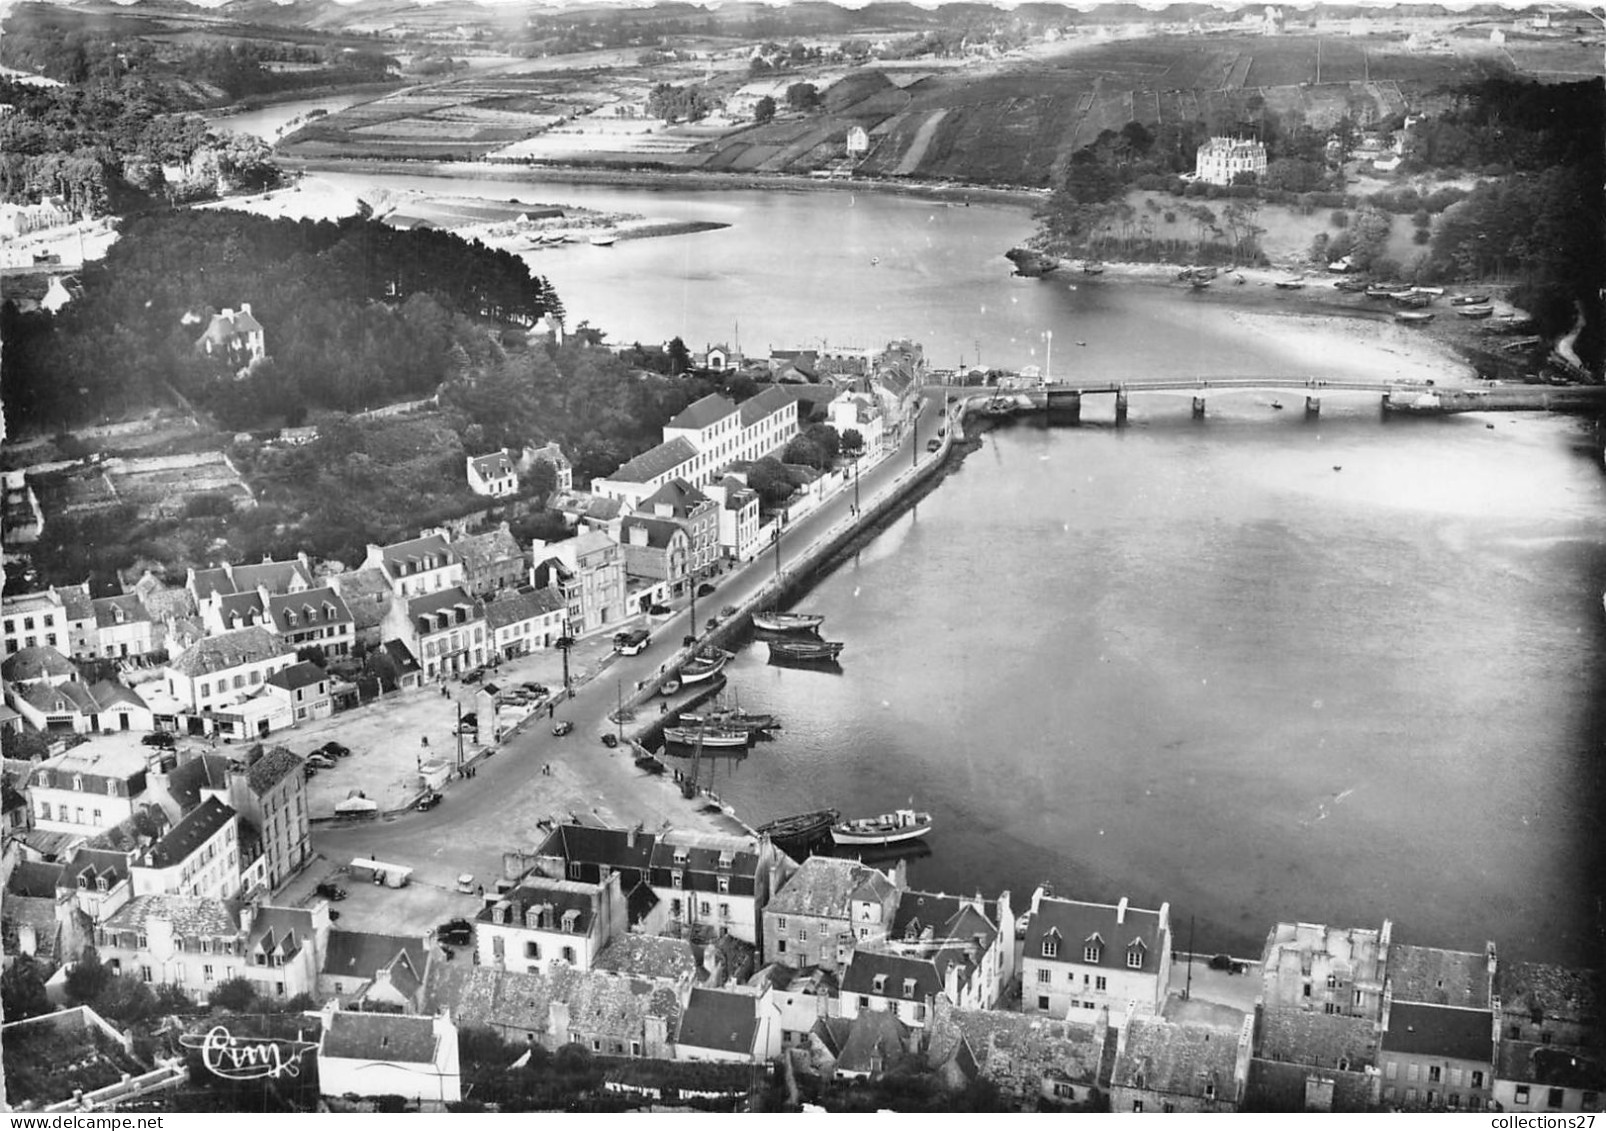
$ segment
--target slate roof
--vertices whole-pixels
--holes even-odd
[[[103,921],[102,925],[107,932],[145,931],[148,919],[163,919],[171,921],[175,935],[186,938],[210,937],[235,937],[238,933],[238,913],[236,905],[212,898],[168,895],[146,895],[136,897]]]
[[[1159,912],[1127,907],[1123,922],[1117,922],[1118,906],[1044,897],[1038,903],[1038,909],[1029,915],[1024,938],[1025,956],[1031,959],[1127,969],[1127,948],[1140,939],[1146,952],[1143,969],[1149,973],[1155,972],[1162,953],[1161,921]],[[1046,937],[1058,937],[1059,945],[1057,959],[1044,958],[1042,944]],[[1084,947],[1096,939],[1100,949],[1099,960],[1093,964],[1085,961]]]
[[[62,864],[21,860],[14,866],[6,886],[6,896],[54,899],[63,870]]]
[[[636,528],[642,528],[647,534],[646,546],[655,549],[666,549],[677,535],[684,535],[687,529],[675,519],[663,519],[637,514],[622,518],[620,530],[620,544],[626,546],[640,546],[630,538],[630,531]]]
[[[278,952],[286,961],[299,952],[302,947],[314,944],[316,938],[310,909],[265,905],[261,905],[257,909],[247,940],[248,954],[260,949],[266,952]]]
[[[680,1023],[676,1045],[751,1055],[758,1026],[756,1004],[758,1000],[754,995],[695,987],[691,992]]]
[[[677,436],[656,446],[626,462],[605,478],[612,481],[645,483],[690,461],[698,454],[696,448],[683,437]]]
[[[465,565],[468,574],[476,575],[494,566],[516,559],[522,564],[523,555],[518,543],[509,531],[500,526],[482,533],[463,537],[452,543]]]
[[[238,590],[225,568],[220,567],[194,570],[191,580],[194,590],[194,594],[197,598],[204,599],[214,593],[230,593]]]
[[[439,630],[430,622],[422,619],[438,613],[453,613],[460,606],[468,609],[467,618],[463,623],[469,623],[484,618],[484,604],[460,586],[452,586],[435,592],[410,598],[407,604],[407,611],[410,618],[421,624],[421,632],[428,634]]]
[[[659,504],[671,507],[673,517],[683,519],[689,517],[694,511],[711,503],[708,497],[679,476],[663,484],[653,494],[642,500],[637,509],[638,513],[651,514]]]
[[[1573,968],[1541,963],[1515,962],[1500,965],[1497,975],[1502,1012],[1509,1015],[1531,1016],[1536,1010],[1545,1018],[1584,1022],[1600,1021],[1599,999],[1601,971]]]
[[[359,1060],[367,1060],[409,1064],[434,1063],[437,1041],[432,1018],[380,1013],[364,1013],[341,1010],[333,1013],[324,1034],[320,1057]]]
[[[641,1039],[647,1015],[665,1017],[672,1034],[681,1010],[675,989],[661,983],[601,972],[583,972],[566,965],[555,966],[552,975],[511,973],[460,962],[432,962],[426,988],[426,1008],[433,1012],[449,1007],[459,1026],[483,1025],[530,1034],[550,1034],[550,1003],[561,1000],[569,1006],[571,1031],[590,1036]]]
[[[1093,1026],[998,1010],[961,1010],[940,1002],[926,1031],[928,1058],[933,1065],[940,1065],[956,1054],[961,1041],[967,1044],[978,1066],[989,1078],[1000,1079],[1039,1074],[1092,1086],[1098,1083],[1104,1047]]]
[[[731,415],[736,409],[736,404],[721,393],[711,393],[694,402],[674,417],[665,425],[665,429],[701,430]]]
[[[97,626],[101,628],[115,627],[120,624],[138,622],[149,622],[151,617],[138,597],[132,594],[94,599],[92,603]],[[122,619],[117,618],[120,610]]]
[[[868,995],[899,1001],[924,1002],[943,992],[944,984],[939,964],[945,969],[957,952],[950,950],[929,958],[890,954],[861,948],[853,951],[842,981],[842,993]],[[963,952],[957,953],[962,962]]]
[[[849,916],[849,901],[856,889],[866,882],[874,883],[873,877],[881,874],[857,861],[832,857],[813,856],[802,862],[798,870],[765,907],[766,913],[804,915],[844,919]],[[886,884],[885,877],[880,875],[881,883]]]
[[[593,969],[638,977],[675,982],[696,978],[700,968],[692,943],[682,939],[634,934],[625,934],[615,939],[597,955],[593,963]]]
[[[194,643],[176,659],[169,662],[168,669],[193,678],[212,674],[292,653],[292,649],[263,627],[251,626],[207,637]]]
[[[746,428],[777,412],[784,411],[797,403],[797,398],[786,391],[774,385],[770,385],[740,405],[741,427]]]
[[[1343,1059],[1354,1072],[1377,1062],[1378,1039],[1374,1021],[1367,1018],[1333,1015],[1293,1008],[1267,1008],[1262,1012],[1257,1025],[1254,1053],[1259,1058],[1334,1069]]]
[[[252,792],[260,795],[269,791],[288,775],[301,772],[302,759],[291,751],[281,746],[275,746],[267,751],[248,768],[248,783]]]
[[[424,571],[423,561],[434,559],[435,565],[428,568],[442,568],[459,560],[457,553],[440,534],[432,534],[426,536],[381,547],[380,556],[385,568],[394,576],[405,576],[410,572],[420,572]]]
[[[483,479],[488,480],[510,476],[513,472],[513,465],[506,452],[501,450],[480,456],[472,457],[470,461],[476,472]]]
[[[38,711],[47,715],[57,715],[66,713],[93,714],[96,710],[96,705],[88,688],[77,680],[56,685],[40,682],[20,687],[16,691],[17,696]]]
[[[671,829],[660,834],[651,854],[651,867],[714,874],[756,876],[759,866],[756,843],[750,838],[725,834],[696,832],[691,830]],[[729,864],[721,867],[721,861],[728,854]]]
[[[1485,1009],[1490,1006],[1488,960],[1486,954],[1404,945],[1390,947],[1388,958],[1388,980],[1394,1002],[1411,1002]]]
[[[279,595],[269,595],[266,612],[281,633],[295,633],[311,627],[336,626],[354,621],[353,616],[341,594],[329,586]]]
[[[290,691],[315,685],[329,678],[326,672],[314,662],[303,661],[271,675],[266,682],[271,685]]]
[[[1382,1036],[1381,1047],[1388,1051],[1447,1057],[1486,1063],[1493,1057],[1493,1016],[1488,1010],[1424,1004],[1395,1002],[1390,1007],[1388,1028]]]
[[[77,585],[56,587],[55,591],[60,598],[69,620],[78,621],[94,619],[94,606],[87,583]]]
[[[530,929],[559,932],[565,931],[565,917],[574,912],[572,933],[579,936],[589,935],[596,924],[596,912],[602,894],[597,885],[576,883],[568,881],[535,878],[527,880],[508,892],[496,904],[486,903],[474,918],[479,923],[494,924],[496,909],[503,908],[505,925],[527,928],[526,913],[532,910],[550,912],[545,924]]]
[[[1174,1024],[1157,1018],[1132,1018],[1127,1028],[1125,1046],[1114,1067],[1113,1084],[1161,1094],[1205,1098],[1207,1084],[1214,1083],[1216,1101],[1234,1101],[1237,1051],[1237,1033],[1202,1025]]]
[[[178,865],[204,845],[236,816],[235,809],[210,796],[185,816],[159,841],[149,850],[144,861],[145,866],[156,868],[168,868]]]
[[[1270,1061],[1256,1058],[1250,1064],[1243,1109],[1248,1111],[1286,1113],[1304,1111],[1307,1099],[1307,1080],[1316,1070],[1299,1063]],[[1320,1079],[1333,1081],[1332,1113],[1358,1113],[1372,1110],[1371,1086],[1373,1078],[1360,1071],[1339,1071],[1329,1068],[1320,1070]]]
[[[540,589],[527,592],[513,591],[500,594],[484,606],[486,619],[491,629],[495,630],[564,610],[565,606],[559,594],[549,589]]]
[[[17,895],[8,892],[0,910],[0,939],[8,956],[18,954],[17,946],[21,928],[28,925],[34,928],[37,946],[36,955],[47,962],[54,958],[58,943],[59,930],[56,918],[56,905],[54,893],[48,898]]]
[[[1606,1088],[1606,1060],[1599,1049],[1566,1047],[1526,1041],[1504,1040],[1500,1043],[1497,1075],[1500,1079],[1544,1087],[1561,1087],[1600,1092]]]
[[[112,680],[102,680],[91,686],[88,690],[96,711],[104,711],[118,704],[125,704],[143,710],[148,709],[147,705],[132,689]]]
[[[229,568],[232,575],[232,586],[235,591],[255,590],[260,586],[266,587],[271,594],[288,593],[295,585],[310,587],[313,580],[306,566],[299,558],[280,561],[268,561],[234,565]]]
[[[650,865],[656,838],[652,833],[638,832],[633,848],[629,843],[629,829],[601,828],[562,823],[553,829],[539,848],[538,855],[559,857],[568,862],[575,861],[604,864],[616,869],[625,868],[646,872]]]
[[[178,764],[167,776],[167,793],[178,806],[178,817],[188,812],[201,802],[201,789],[227,789],[229,761],[226,755],[202,754],[196,757]]]
[[[968,941],[980,935],[983,948],[989,948],[998,935],[996,901],[990,905],[983,903],[984,913],[976,909],[974,902],[955,896],[914,891],[901,892],[890,923],[889,938],[901,940],[910,940],[925,936],[939,941],[945,939]]]
[[[55,648],[42,646],[20,649],[0,663],[0,676],[11,682],[23,682],[59,676],[76,676],[77,670],[66,656]]]
[[[187,588],[166,586],[153,575],[147,572],[134,586],[132,591],[140,600],[153,620],[164,621],[172,617],[193,615],[196,611],[194,597]]]
[[[883,1072],[890,1068],[906,1054],[909,1029],[890,1012],[869,1010],[860,1012],[852,1021],[847,1038],[837,1059],[836,1067],[839,1072],[871,1072],[875,1067],[873,1061],[878,1059]]]

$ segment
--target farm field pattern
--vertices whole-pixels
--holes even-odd
[[[1346,113],[1364,122],[1405,110],[1408,91],[1422,92],[1510,69],[1567,76],[1589,60],[1519,42],[1504,50],[1469,35],[1438,38],[1432,50],[1408,49],[1402,39],[1298,36],[1178,36],[1062,46],[1054,54],[974,68],[923,71],[860,69],[823,90],[824,111],[801,120],[785,115],[764,126],[735,124],[711,137],[707,127],[667,126],[640,115],[650,83],[706,78],[680,68],[622,74],[604,71],[558,75],[524,70],[463,76],[332,114],[285,142],[289,156],[409,157],[426,160],[490,156],[672,164],[681,169],[802,174],[842,162],[846,131],[861,125],[872,139],[869,153],[857,163],[861,173],[1044,187],[1058,163],[1100,134],[1136,120],[1151,128],[1166,122],[1253,120],[1258,99],[1275,112],[1298,108],[1313,127],[1326,128]],[[715,95],[734,95],[745,75],[708,79]]]

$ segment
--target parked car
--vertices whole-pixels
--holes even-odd
[[[309,763],[303,765],[303,773],[305,779],[310,779],[316,776],[318,772],[317,767]],[[231,768],[236,768],[235,765],[231,761]]]
[[[436,929],[437,940],[444,944],[455,946],[470,946],[473,941],[473,926],[467,919],[457,918],[440,924]]]
[[[639,628],[622,632],[615,637],[615,647],[621,655],[637,655],[646,648],[650,642],[651,636],[650,632],[644,628]]]
[[[458,724],[458,733],[468,733],[477,729],[477,714],[474,712],[467,712],[462,715]]]
[[[704,582],[698,586],[696,592],[698,596],[711,596],[715,591],[715,585],[711,582]]]
[[[481,669],[475,669],[466,673],[461,677],[464,684],[472,684],[479,683],[484,677],[485,672]]]
[[[315,895],[334,901],[340,901],[347,898],[347,892],[345,888],[330,881],[324,881],[315,886]]]
[[[548,688],[542,684],[531,682],[522,683],[522,686],[525,690],[537,696],[544,696],[550,693]]]
[[[335,741],[331,741],[326,743],[315,752],[320,753],[332,758],[342,758],[350,756],[352,752],[349,748]]]
[[[618,737],[612,732],[601,734],[601,741],[603,745],[611,749],[616,748],[619,744]]]
[[[420,798],[415,807],[420,811],[428,811],[439,805],[443,801],[443,796],[438,792],[432,791]]]
[[[315,752],[307,756],[306,763],[310,766],[320,769],[329,769],[334,767],[335,763],[333,759],[321,753]]]
[[[574,724],[570,721],[566,720],[561,720],[554,723],[552,729],[553,736],[561,737],[570,733],[573,729]]]
[[[171,732],[158,731],[143,736],[141,741],[144,745],[166,749],[173,749],[177,743],[175,737]]]
[[[941,441],[938,439],[930,439],[927,444],[927,448],[928,452],[937,452],[941,447]]]

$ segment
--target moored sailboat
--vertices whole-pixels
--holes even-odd
[[[832,828],[832,839],[839,845],[883,845],[897,843],[922,837],[929,833],[933,823],[931,814],[910,809],[899,809],[894,812],[871,818],[860,818],[836,823]]]

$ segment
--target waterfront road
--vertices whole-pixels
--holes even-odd
[[[600,743],[621,690],[625,696],[675,658],[691,623],[688,609],[657,626],[652,644],[636,657],[617,656],[557,710],[557,718],[574,723],[573,733],[556,738],[545,715],[530,718],[502,742],[493,757],[480,763],[473,778],[451,782],[439,807],[358,825],[320,825],[313,828],[313,848],[332,864],[342,865],[362,856],[413,867],[418,880],[447,887],[458,873],[473,873],[482,880],[501,874],[503,851],[538,846],[547,833],[537,822],[577,817],[587,824],[631,825],[640,822],[651,831],[668,824],[709,829],[729,828],[729,822],[702,812],[703,806],[683,799],[669,776],[652,777],[637,770],[627,749],[611,750]],[[899,448],[860,473],[859,497],[866,510],[918,461],[942,458],[925,450],[944,420],[944,396],[935,391],[926,397],[914,436],[905,436]],[[780,568],[793,566],[808,546],[850,521],[855,495],[851,479],[815,511],[789,525],[780,537]],[[715,595],[697,601],[697,616],[704,622],[724,605],[743,605],[776,574],[776,551],[768,548],[754,560],[718,579]]]

